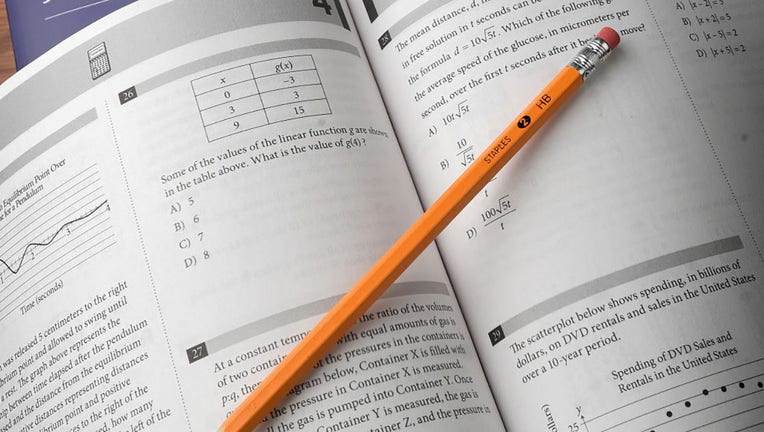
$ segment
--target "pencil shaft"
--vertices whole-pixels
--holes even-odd
[[[488,183],[522,146],[580,86],[583,81],[580,73],[567,65],[466,170],[400,238],[331,310],[320,321],[292,351],[243,402],[241,406],[225,421],[219,430],[229,432],[251,431],[267,416],[296,384],[300,382],[319,360],[325,356],[340,338],[403,272],[472,199]]]

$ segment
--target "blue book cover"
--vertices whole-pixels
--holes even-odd
[[[21,68],[72,34],[111,12],[136,0],[6,0],[6,6],[17,69]]]

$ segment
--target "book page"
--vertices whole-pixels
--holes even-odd
[[[232,0],[225,2],[184,0],[168,2],[137,2],[98,22],[34,62],[0,88],[0,260],[0,431],[208,431],[216,428],[422,211],[355,29],[343,3]],[[258,431],[416,430],[504,430],[438,253],[433,245],[265,420]]]
[[[422,200],[428,206],[478,155],[595,32],[607,25],[621,32],[622,44],[557,115],[474,200],[437,240],[506,425],[510,430],[623,431],[718,431],[759,430],[764,421],[764,323],[762,290],[764,233],[762,94],[762,3],[751,1],[571,1],[543,0],[383,1],[350,2],[369,57]]]

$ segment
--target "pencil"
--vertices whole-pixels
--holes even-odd
[[[581,85],[594,69],[620,42],[618,32],[606,26],[583,47],[570,64],[564,67],[540,93],[430,207],[316,325],[275,369],[271,372],[224,422],[217,432],[241,432],[253,430],[286,395],[360,318],[363,314],[474,197],[520,149],[523,145]]]

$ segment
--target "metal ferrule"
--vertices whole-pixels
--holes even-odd
[[[598,37],[594,37],[583,47],[569,65],[578,71],[585,81],[595,69],[595,67],[607,58],[611,52],[611,50],[607,43],[602,39]]]

